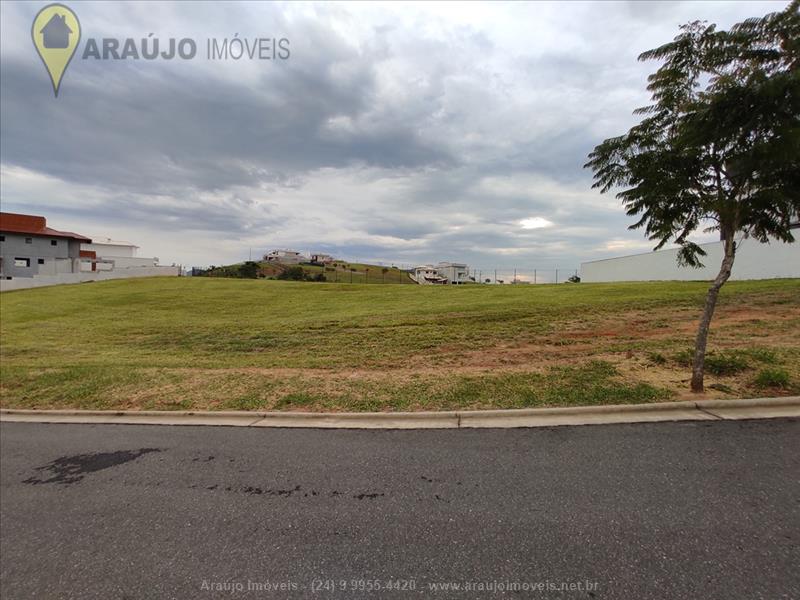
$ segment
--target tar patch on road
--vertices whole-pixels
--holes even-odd
[[[69,485],[81,481],[86,474],[108,469],[137,459],[143,455],[154,452],[162,452],[157,448],[143,448],[138,450],[127,450],[105,453],[92,453],[61,457],[48,464],[34,469],[40,474],[23,481],[23,483],[34,485],[53,483]]]

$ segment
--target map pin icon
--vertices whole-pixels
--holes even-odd
[[[75,13],[65,5],[54,3],[46,6],[39,11],[33,21],[31,32],[33,43],[50,77],[56,98],[57,97],[63,75],[79,44],[81,33],[80,23]]]

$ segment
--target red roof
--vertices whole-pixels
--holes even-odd
[[[16,233],[50,237],[57,237],[73,239],[86,243],[91,243],[91,239],[75,233],[55,230],[47,227],[45,217],[30,215],[12,213],[0,212],[0,231],[10,233]]]

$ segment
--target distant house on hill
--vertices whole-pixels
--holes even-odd
[[[308,257],[304,256],[299,252],[291,250],[277,249],[264,255],[264,260],[268,262],[272,262],[284,264],[297,264],[309,261]]]
[[[315,263],[324,264],[329,264],[335,261],[335,258],[328,254],[316,253],[311,255],[311,262]]]
[[[466,283],[469,278],[469,270],[467,265],[462,263],[441,262],[436,265],[435,269],[440,276],[446,278],[448,283],[453,284],[459,284]]]
[[[429,265],[421,265],[414,268],[412,274],[412,278],[419,284],[425,285],[430,284],[461,284],[466,283],[469,279],[468,272],[468,268],[466,264],[459,263],[441,262],[435,266]]]
[[[412,277],[417,283],[422,285],[439,284],[446,284],[447,282],[446,278],[440,276],[432,265],[421,265],[414,268],[413,271]]]

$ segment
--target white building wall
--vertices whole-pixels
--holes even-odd
[[[668,280],[713,280],[719,271],[723,255],[723,246],[722,241],[700,245],[708,254],[700,259],[705,266],[700,269],[678,266],[677,259],[678,249],[670,249],[622,257],[581,263],[581,282],[602,282]],[[800,240],[790,244],[774,240],[768,244],[763,244],[751,238],[739,242],[731,277],[732,280],[783,278],[800,278]]]
[[[114,262],[96,262],[96,271],[106,271],[131,268],[150,267],[158,266],[158,258],[111,256],[100,256],[98,253],[97,260],[110,261]],[[92,270],[92,264],[91,259],[84,258],[81,267],[81,271],[88,272]]]
[[[110,243],[94,242],[92,243],[85,243],[81,245],[81,250],[91,251],[95,251],[98,257],[136,257],[137,247],[133,245],[117,243]]]
[[[76,272],[62,273],[55,275],[38,275],[31,277],[19,277],[7,280],[0,280],[0,291],[4,292],[14,290],[57,285],[130,278],[162,276],[180,276],[180,267],[157,266],[148,268],[144,267],[101,272]]]

